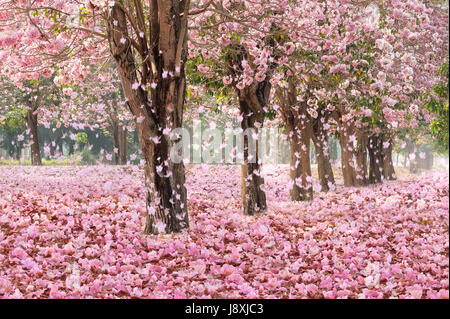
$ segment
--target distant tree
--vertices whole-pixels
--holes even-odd
[[[435,85],[427,103],[426,102],[425,107],[433,116],[430,127],[430,132],[433,138],[433,144],[437,152],[448,154],[449,150],[449,77],[449,62],[447,56],[447,61],[444,62],[439,70],[439,74],[441,78],[441,81]]]

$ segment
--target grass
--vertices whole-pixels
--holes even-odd
[[[54,166],[52,165],[58,166],[62,166],[79,165],[80,163],[79,161],[66,159],[65,160],[49,159],[51,160],[43,159],[42,160],[42,164],[45,166]],[[27,166],[31,166],[31,160],[25,160],[21,162],[18,160],[12,160],[0,159],[0,165],[6,166],[15,165]]]

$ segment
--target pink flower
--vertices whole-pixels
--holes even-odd
[[[226,85],[230,85],[232,82],[232,78],[231,76],[227,76],[223,78],[223,83]]]
[[[266,77],[265,73],[260,72],[256,74],[255,78],[258,82],[262,82],[264,81]]]
[[[295,50],[295,44],[293,42],[289,42],[284,45],[284,50],[287,55],[292,55]]]
[[[224,264],[221,269],[221,273],[224,275],[229,275],[233,274],[236,270],[234,266],[228,264]]]
[[[198,69],[201,73],[205,73],[209,72],[209,67],[206,66],[202,64],[201,64],[199,65],[198,65],[197,69],[198,67]]]

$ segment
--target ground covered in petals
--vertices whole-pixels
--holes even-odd
[[[100,167],[0,167],[0,298],[131,298],[449,298],[449,201],[448,172],[432,172],[405,180],[363,188],[346,188],[339,186],[331,193],[317,193],[313,203],[293,203],[288,200],[288,176],[286,167],[265,167],[266,189],[270,211],[258,217],[245,217],[240,211],[240,177],[238,167],[192,166],[188,170],[189,207],[191,228],[189,233],[155,238],[142,235],[144,220],[144,194],[142,173],[138,167]]]

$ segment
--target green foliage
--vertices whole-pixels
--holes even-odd
[[[7,135],[8,134],[17,134],[17,132],[20,132],[25,130],[26,129],[26,125],[25,118],[26,113],[23,109],[16,108],[14,109],[4,115],[4,118],[2,122],[0,122],[0,125]]]
[[[80,132],[76,134],[76,141],[80,143],[87,144],[88,142],[88,135],[84,132]]]
[[[94,165],[96,162],[96,158],[92,153],[86,145],[79,154],[81,155],[81,161],[83,164]],[[75,157],[77,157],[76,155]]]
[[[62,166],[78,165],[81,163],[77,161],[72,159],[57,160],[59,159],[44,159],[46,158],[42,159],[42,165],[47,166],[55,166],[53,165]],[[0,165],[8,166],[12,165],[16,165],[31,166],[31,160],[26,160],[21,163],[19,160],[14,160],[0,159]]]
[[[431,121],[430,132],[433,137],[436,151],[443,153],[448,153],[449,149],[449,108],[448,110],[449,102],[449,85],[448,81],[449,77],[449,63],[447,59],[440,68],[439,73],[441,77],[441,81],[433,87],[433,94],[430,94],[427,102],[424,107],[433,114],[435,118]]]
[[[224,89],[224,85],[222,81],[222,77],[226,75],[222,70],[215,65],[214,60],[206,59],[200,54],[192,58],[187,61],[186,66],[186,73],[188,77],[189,83],[195,85],[205,85],[208,89],[208,94],[213,96],[216,90]],[[212,71],[214,75],[214,78],[209,78],[200,72],[199,72],[197,68],[199,64],[203,64],[209,67]],[[188,91],[188,96],[190,93]]]
[[[22,133],[26,130],[25,113],[27,111],[17,108],[13,108],[12,110],[5,114],[3,119],[0,123],[0,148],[6,149],[10,156],[17,156],[21,151],[23,147],[24,141],[18,141],[18,135]]]

